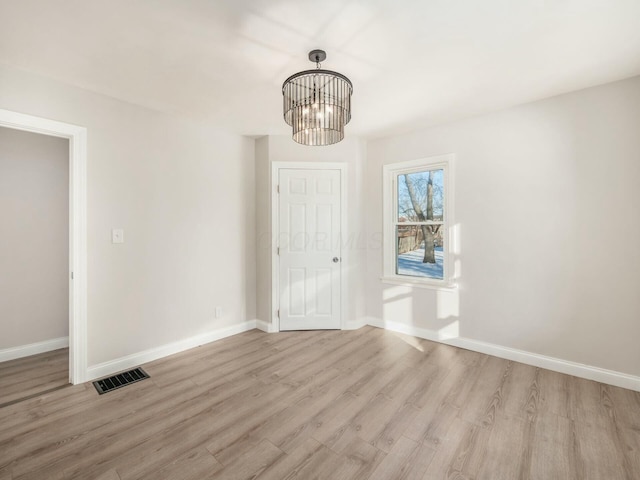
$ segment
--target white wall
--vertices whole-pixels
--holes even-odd
[[[56,339],[68,336],[69,293],[68,289],[69,241],[69,141],[65,139],[31,133],[0,127],[0,278],[0,350]]]
[[[366,201],[370,239],[381,233],[381,165],[451,152],[457,156],[455,179],[455,222],[459,230],[460,252],[455,256],[460,268],[459,291],[451,293],[381,284],[382,253],[376,241],[367,253],[367,314],[377,320],[394,321],[434,331],[458,332],[458,336],[640,376],[640,296],[637,291],[640,259],[640,76],[624,81],[593,88],[403,136],[372,141],[368,145]]]
[[[255,140],[255,165],[256,219],[256,313],[257,319],[271,325],[272,311],[271,276],[272,254],[271,211],[271,163],[269,155],[269,137],[265,136]]]
[[[88,127],[88,364],[93,365],[255,318],[255,251],[254,144],[253,140],[112,99],[21,71],[0,67],[0,108],[43,117]],[[125,229],[125,244],[111,244],[112,227]],[[223,307],[223,318],[214,319],[216,305]]]
[[[366,256],[364,219],[361,213],[363,194],[363,174],[366,145],[363,141],[355,138],[348,138],[335,145],[323,147],[308,147],[297,144],[288,136],[267,136],[256,141],[256,184],[258,212],[257,219],[258,279],[257,283],[258,299],[257,306],[260,320],[270,323],[272,309],[278,308],[271,305],[271,249],[274,241],[271,230],[271,170],[273,162],[329,162],[345,163],[347,167],[347,195],[346,202],[348,225],[348,231],[343,233],[343,248],[346,253],[343,265],[348,292],[346,302],[347,320],[353,327],[365,321],[363,270]]]

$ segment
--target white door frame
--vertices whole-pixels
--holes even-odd
[[[279,245],[279,208],[278,185],[280,169],[337,170],[341,172],[340,189],[341,195],[340,220],[341,232],[340,238],[341,246],[340,279],[341,285],[340,293],[341,329],[345,329],[347,312],[346,308],[348,291],[346,277],[348,261],[348,251],[346,247],[345,236],[347,229],[347,199],[346,194],[347,176],[347,164],[335,162],[272,162],[271,177],[271,203],[272,259],[271,263],[272,283],[272,310],[271,327],[269,331],[280,332],[280,321],[278,313],[280,303],[279,274],[279,257],[277,252]]]
[[[0,126],[25,131],[69,139],[69,170],[70,190],[69,213],[69,332],[69,380],[73,385],[85,382],[87,370],[87,281],[86,202],[87,129],[83,127],[25,114],[0,109]]]

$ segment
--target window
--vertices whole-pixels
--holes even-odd
[[[452,215],[451,190],[451,168],[453,154],[388,165],[383,166],[384,188],[383,192],[384,210],[384,272],[383,281],[394,283],[447,287],[453,286],[450,260],[450,237],[449,233]]]

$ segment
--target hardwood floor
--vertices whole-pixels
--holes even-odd
[[[63,387],[69,383],[68,365],[69,359],[68,348],[65,348],[0,363],[0,407],[44,392]]]
[[[407,479],[507,480],[522,479],[628,480],[640,478],[640,393],[626,390],[366,326],[358,331],[293,332],[273,334],[251,331],[143,366],[152,378],[99,397],[91,384],[74,386],[0,409],[0,479],[184,480],[221,479],[367,479],[374,480]]]

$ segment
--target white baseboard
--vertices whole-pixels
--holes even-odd
[[[251,320],[243,323],[222,328],[175,342],[109,361],[88,367],[85,381],[89,381],[116,373],[125,370],[183,351],[256,328],[256,320]]]
[[[369,325],[434,341],[522,363],[599,382],[632,390],[640,391],[640,377],[619,372],[529,352],[471,339],[443,334],[436,331],[416,327],[397,322],[392,322],[370,317],[367,321]]]
[[[358,320],[346,322],[343,330],[356,330],[365,326],[368,324],[366,317]],[[269,323],[262,320],[256,320],[256,328],[262,331],[269,333],[275,333],[276,331],[273,325]]]
[[[276,331],[273,325],[272,324],[262,320],[256,320],[256,328],[262,331],[269,333],[273,333]]]
[[[35,343],[3,349],[0,350],[0,362],[12,360],[59,349],[69,347],[69,337],[67,336]]]
[[[344,327],[344,330],[356,330],[361,328],[367,325],[368,323],[368,317],[363,317],[356,320],[351,321],[347,321]]]

